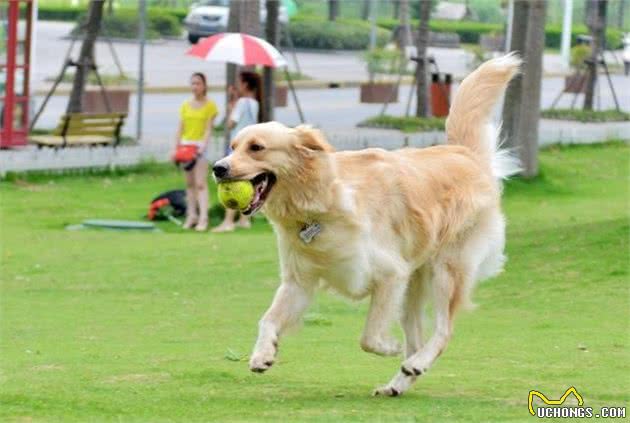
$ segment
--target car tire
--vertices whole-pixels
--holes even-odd
[[[193,34],[188,34],[188,39],[191,44],[195,44],[199,41],[200,37],[200,36]]]

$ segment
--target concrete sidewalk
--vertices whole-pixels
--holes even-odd
[[[145,161],[168,162],[172,151],[172,143],[147,140],[144,144],[134,146],[108,147],[84,147],[60,149],[38,149],[33,146],[12,150],[0,150],[0,176],[4,176],[8,172],[17,172],[39,170],[57,170],[91,168],[109,168],[131,166]],[[332,130],[324,131],[329,142],[339,150],[356,150],[371,147],[377,147],[389,150],[406,147],[424,147],[444,143],[446,135],[442,132],[428,132],[407,134],[392,130],[365,128],[353,128],[344,130]],[[587,124],[562,121],[542,120],[539,133],[541,146],[557,143],[566,144],[582,144],[606,141],[612,139],[630,139],[630,122],[622,122],[603,124]],[[210,157],[213,161],[223,157],[222,138],[216,139],[211,147]]]

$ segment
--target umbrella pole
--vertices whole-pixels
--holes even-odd
[[[300,123],[305,123],[305,121],[303,113],[297,96],[293,84],[289,71],[287,66],[285,66],[284,69],[286,79],[298,112],[300,119]]]

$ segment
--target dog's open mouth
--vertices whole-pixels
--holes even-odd
[[[264,172],[251,179],[251,183],[253,184],[255,190],[253,199],[249,205],[242,213],[246,215],[251,215],[257,212],[263,205],[268,195],[276,181],[276,178],[274,174],[269,172]]]

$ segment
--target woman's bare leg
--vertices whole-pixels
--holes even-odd
[[[196,224],[198,219],[197,208],[197,198],[195,185],[195,181],[194,168],[193,170],[185,172],[186,182],[186,218],[185,222],[183,226],[184,229],[190,229]]]
[[[251,221],[250,217],[245,215],[241,213],[238,220],[237,225],[238,226],[242,228],[248,229],[251,228]]]
[[[224,219],[222,223],[211,231],[217,233],[222,232],[229,232],[235,230],[235,223],[234,223],[236,215],[236,211],[230,209],[226,209]]]
[[[207,180],[208,174],[208,163],[206,159],[200,158],[197,162],[193,170],[195,182],[195,187],[197,199],[197,203],[199,212],[198,222],[195,229],[198,231],[203,231],[207,230],[208,224],[208,217],[209,197]]]

